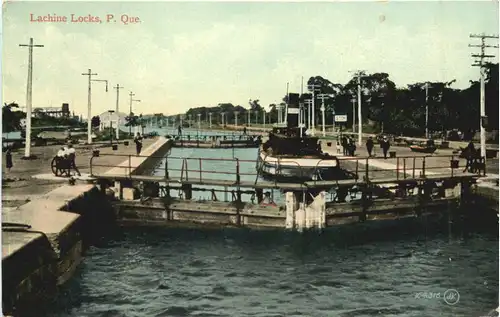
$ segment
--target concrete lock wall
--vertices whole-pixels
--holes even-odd
[[[28,203],[15,210],[2,212],[3,224],[2,262],[3,276],[3,313],[14,316],[32,315],[39,305],[55,295],[58,288],[70,279],[81,262],[84,249],[98,238],[106,234],[115,219],[114,209],[108,197],[93,184],[78,184],[61,186],[36,200]],[[170,143],[166,138],[162,138],[143,151],[144,155],[164,156],[170,148]],[[158,162],[158,158],[138,157],[129,172],[137,174],[150,169]],[[5,223],[24,224],[31,226],[29,229],[5,228]]]

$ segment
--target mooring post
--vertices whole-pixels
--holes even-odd
[[[295,212],[297,209],[297,197],[295,193],[293,192],[287,192],[285,193],[286,205],[286,218],[285,225],[286,229],[293,229],[295,226]]]

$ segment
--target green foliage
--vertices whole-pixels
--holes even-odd
[[[8,104],[5,103],[2,109],[2,133],[8,133],[14,131],[21,130],[21,119],[25,117],[24,113],[20,111],[13,111],[14,109],[18,109],[19,107],[17,103],[12,102]]]
[[[93,116],[91,119],[91,126],[94,127],[99,127],[101,123],[100,121],[100,117],[98,116]]]

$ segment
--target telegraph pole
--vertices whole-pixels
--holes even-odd
[[[238,124],[238,116],[239,112],[237,111],[234,112],[235,118],[235,125],[237,128]]]
[[[499,39],[498,35],[487,35],[483,34],[471,34],[470,38],[481,38],[481,45],[473,45],[469,44],[469,47],[477,47],[481,49],[480,54],[472,54],[472,58],[473,57],[477,58],[472,66],[476,66],[480,67],[480,132],[481,154],[482,157],[486,157],[486,136],[484,124],[483,125],[485,117],[486,119],[485,106],[485,58],[490,58],[495,56],[493,55],[485,55],[485,48],[498,48],[498,45],[486,45],[485,42],[486,39]]]
[[[315,100],[316,94],[315,96],[316,88],[321,86],[316,84],[312,84],[308,86],[308,90],[311,91],[312,91],[312,101],[311,120],[311,129],[312,135],[315,135],[315,112]]]
[[[82,73],[82,75],[87,76],[89,77],[88,82],[88,122],[87,126],[88,138],[88,144],[92,144],[92,136],[91,121],[92,117],[91,112],[91,84],[93,81],[100,82],[105,82],[106,84],[106,93],[108,90],[108,80],[92,79],[92,76],[96,76],[98,74],[96,73],[92,73],[90,68],[89,70],[88,68],[88,73]]]
[[[133,99],[133,96],[135,96],[135,94],[131,92],[129,94],[130,98],[129,113],[130,120],[133,118],[131,118],[133,113],[132,110],[132,103],[135,102],[141,102],[141,100],[137,100]],[[132,129],[132,127],[129,123],[129,135],[132,136],[131,127]],[[141,125],[142,127],[142,122]]]
[[[263,110],[263,127],[265,130],[266,122],[266,112],[267,111]]]
[[[212,129],[212,114],[213,113],[209,112],[209,129]]]
[[[351,99],[352,105],[352,114],[353,112],[352,119],[352,131],[354,134],[355,130],[355,123],[356,115],[356,111],[354,110],[356,110],[355,106],[356,100],[354,97]]]
[[[355,72],[355,76],[357,77],[358,97],[358,146],[362,146],[362,111],[361,90],[361,78],[366,77],[365,72],[364,70],[359,70]]]
[[[429,113],[428,104],[428,92],[429,84],[430,83],[426,82],[425,87],[426,99],[425,97],[426,111],[426,115],[425,113],[426,118],[425,131],[426,139],[429,139],[428,124],[428,117]]]
[[[44,45],[33,45],[33,38],[30,38],[29,44],[19,44],[20,47],[28,47],[29,50],[28,63],[27,92],[26,99],[26,125],[25,148],[25,154],[24,158],[27,159],[31,158],[31,151],[30,153],[31,145],[31,127],[32,105],[32,89],[33,67],[33,47],[44,47]]]
[[[116,126],[116,140],[119,140],[119,125],[120,121],[119,108],[119,90],[125,87],[118,85],[117,83],[117,86],[113,88],[117,90],[116,108],[117,121]]]
[[[322,102],[321,108],[320,109],[322,113],[322,132],[324,138],[326,136],[325,123],[325,106],[324,104],[325,98],[329,98],[331,96],[328,94],[319,94],[318,97],[321,98]]]

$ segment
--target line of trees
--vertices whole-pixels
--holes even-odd
[[[362,110],[363,122],[371,122],[374,131],[411,136],[423,136],[425,132],[425,125],[426,99],[425,82],[410,84],[405,87],[397,87],[387,73],[374,73],[365,75],[362,79]],[[456,89],[452,87],[456,80],[452,80],[448,82],[428,82],[428,95],[427,100],[429,115],[428,127],[430,131],[437,131],[442,132],[456,129],[464,133],[464,137],[468,139],[479,129],[480,109],[480,81],[470,81],[469,87],[462,89]],[[332,82],[320,76],[313,76],[307,81],[307,85],[316,85],[315,104],[317,125],[321,124],[321,98],[317,97],[318,93],[332,96],[324,100],[326,110],[325,115],[327,123],[331,124],[333,120],[333,110],[338,114],[347,114],[349,128],[353,114],[352,99],[357,104],[357,78],[353,77],[349,82],[344,85]],[[221,124],[221,113],[225,112],[225,120],[229,125],[234,123],[235,111],[239,112],[239,125],[247,122],[247,110],[251,110],[251,122],[255,123],[255,111],[259,112],[257,122],[262,123],[263,112],[266,111],[266,122],[276,123],[278,119],[277,104],[269,104],[266,110],[260,104],[259,100],[252,100],[247,108],[229,103],[223,103],[210,107],[198,107],[189,109],[185,115],[185,121],[190,114],[193,120],[197,120],[197,115],[201,113],[201,119],[207,122],[210,111],[212,115],[212,124]],[[486,113],[488,120],[487,130],[498,130],[499,106],[499,93],[498,64],[489,63],[485,66],[486,79],[485,83]],[[311,99],[311,93],[301,95],[301,100]],[[282,100],[287,103],[287,95]]]

